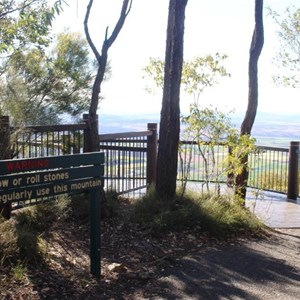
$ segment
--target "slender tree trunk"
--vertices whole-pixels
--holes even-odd
[[[169,0],[169,9],[167,35],[165,60],[164,81],[162,105],[160,125],[159,136],[159,142],[157,170],[156,191],[160,197],[172,198],[176,191],[177,170],[178,162],[179,132],[180,134],[180,109],[179,105],[180,99],[180,88],[183,58],[183,45],[184,31],[185,9],[188,0]]]
[[[132,5],[132,0],[123,0],[123,2],[119,18],[115,25],[112,32],[110,36],[108,36],[108,28],[106,28],[105,38],[102,44],[101,55],[93,42],[89,32],[88,22],[91,10],[93,4],[93,0],[89,0],[85,17],[84,22],[84,28],[87,41],[94,54],[98,64],[97,74],[96,75],[93,86],[88,118],[88,142],[86,148],[87,152],[100,151],[100,146],[98,124],[98,119],[97,112],[99,101],[101,89],[101,85],[103,81],[106,69],[108,57],[108,51],[109,49],[115,41],[122,28],[129,13]],[[101,214],[103,216],[108,216],[109,212],[108,206],[104,192],[103,191],[101,207],[102,205]]]
[[[102,56],[99,64],[97,73],[93,86],[91,101],[91,104],[89,110],[89,117],[88,121],[89,127],[89,136],[90,134],[89,143],[90,143],[88,149],[91,152],[96,151],[100,151],[100,144],[98,128],[98,120],[97,111],[99,102],[99,98],[101,90],[101,84],[103,80],[106,68],[107,60],[102,59]]]
[[[106,28],[105,38],[102,45],[101,54],[98,51],[98,50],[93,42],[89,32],[88,22],[90,14],[94,0],[89,0],[85,17],[84,22],[84,28],[86,37],[90,47],[92,50],[98,63],[98,68],[95,80],[94,81],[91,100],[89,111],[88,126],[89,124],[89,141],[88,150],[89,152],[96,151],[100,150],[97,112],[99,101],[100,94],[101,90],[101,85],[103,81],[106,69],[109,49],[115,41],[122,28],[129,13],[132,5],[132,0],[123,0],[123,2],[119,18],[115,25],[112,32],[110,36],[108,36],[108,28]]]
[[[255,120],[258,104],[258,60],[262,50],[264,42],[263,14],[263,0],[255,0],[255,26],[251,42],[249,63],[248,70],[248,78],[249,82],[248,91],[248,105],[247,109],[241,128],[240,135],[250,135]],[[248,178],[248,170],[247,166],[248,160],[248,156],[245,156],[242,160],[243,168],[241,174],[238,175],[236,179],[236,193],[244,199],[246,198],[246,190]]]

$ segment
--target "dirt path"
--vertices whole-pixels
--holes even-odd
[[[207,248],[203,251],[196,252],[190,255],[185,256],[176,261],[176,264],[165,269],[164,274],[158,279],[157,284],[160,291],[150,299],[249,299],[253,300],[258,299],[275,299],[294,300],[300,298],[300,229],[291,229],[287,230],[279,230],[266,240],[252,241],[242,241],[233,244]]]

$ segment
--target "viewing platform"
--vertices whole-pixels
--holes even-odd
[[[300,199],[294,200],[288,200],[285,194],[274,193],[268,192],[260,192],[257,198],[256,195],[250,191],[248,191],[247,194],[246,206],[256,215],[268,226],[272,228],[300,228]]]
[[[274,228],[300,228],[300,197],[296,200],[288,200],[286,194],[259,190],[247,188],[246,206],[253,213],[269,227]],[[188,188],[197,192],[203,191],[203,184],[195,183],[189,183]],[[221,185],[221,189],[222,193],[227,194],[232,194],[233,190],[229,188],[225,185]],[[212,189],[213,191],[213,184]]]

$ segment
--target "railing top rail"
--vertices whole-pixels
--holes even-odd
[[[99,135],[100,141],[104,141],[113,140],[120,138],[131,138],[135,137],[150,136],[152,135],[152,131],[142,131],[140,132],[127,132],[121,133],[107,134],[103,134]]]
[[[261,150],[277,151],[282,152],[289,152],[289,149],[287,148],[276,147],[266,146],[257,146],[258,149]]]
[[[274,151],[283,152],[289,152],[289,149],[287,148],[280,147],[264,146],[256,145],[257,149],[262,150]],[[196,145],[199,144],[195,141],[192,141],[182,140],[181,143],[187,145]],[[226,142],[218,142],[220,143],[216,143],[215,146],[226,146]],[[203,141],[202,143],[201,141],[201,145],[209,145],[212,143]]]
[[[44,125],[28,126],[24,127],[25,131],[26,130],[34,132],[48,132],[63,131],[82,130],[87,129],[88,125],[85,123],[77,123],[79,124],[75,124],[57,125]],[[23,128],[21,127],[12,127],[12,130],[15,131],[19,129],[23,129]]]
[[[193,141],[181,140],[180,143],[190,145],[197,145],[198,143],[197,141]],[[217,143],[213,144],[216,146],[226,146],[226,142],[219,142]],[[201,145],[210,145],[211,143],[212,142],[206,141],[201,141]]]

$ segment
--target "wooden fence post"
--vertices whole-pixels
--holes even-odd
[[[147,130],[152,132],[152,134],[147,137],[147,185],[149,188],[151,184],[155,184],[156,180],[156,176],[157,156],[157,124],[155,123],[148,123],[147,126]]]
[[[288,185],[287,198],[293,200],[297,200],[297,199],[299,192],[299,173],[298,169],[299,153],[299,142],[293,141],[291,142],[290,143],[289,160],[288,175]]]
[[[83,151],[84,153],[88,152],[92,152],[91,147],[92,144],[90,132],[90,122],[91,122],[89,114],[83,114],[83,121],[88,125],[86,130],[84,130],[84,142]],[[96,115],[97,128],[98,127],[99,129],[98,119],[98,115]]]
[[[0,116],[0,160],[10,159],[11,157],[10,136],[10,124],[9,117],[7,116]],[[11,203],[6,203],[1,205],[0,206],[0,215],[6,219],[9,219],[11,215]]]
[[[9,117],[7,116],[0,116],[0,159],[2,160],[11,158],[10,148],[10,124]]]
[[[83,114],[83,121],[87,124],[87,128],[84,130],[83,143],[83,151],[84,153],[88,152],[90,143],[89,144],[90,139],[89,128],[89,115],[87,114]]]

